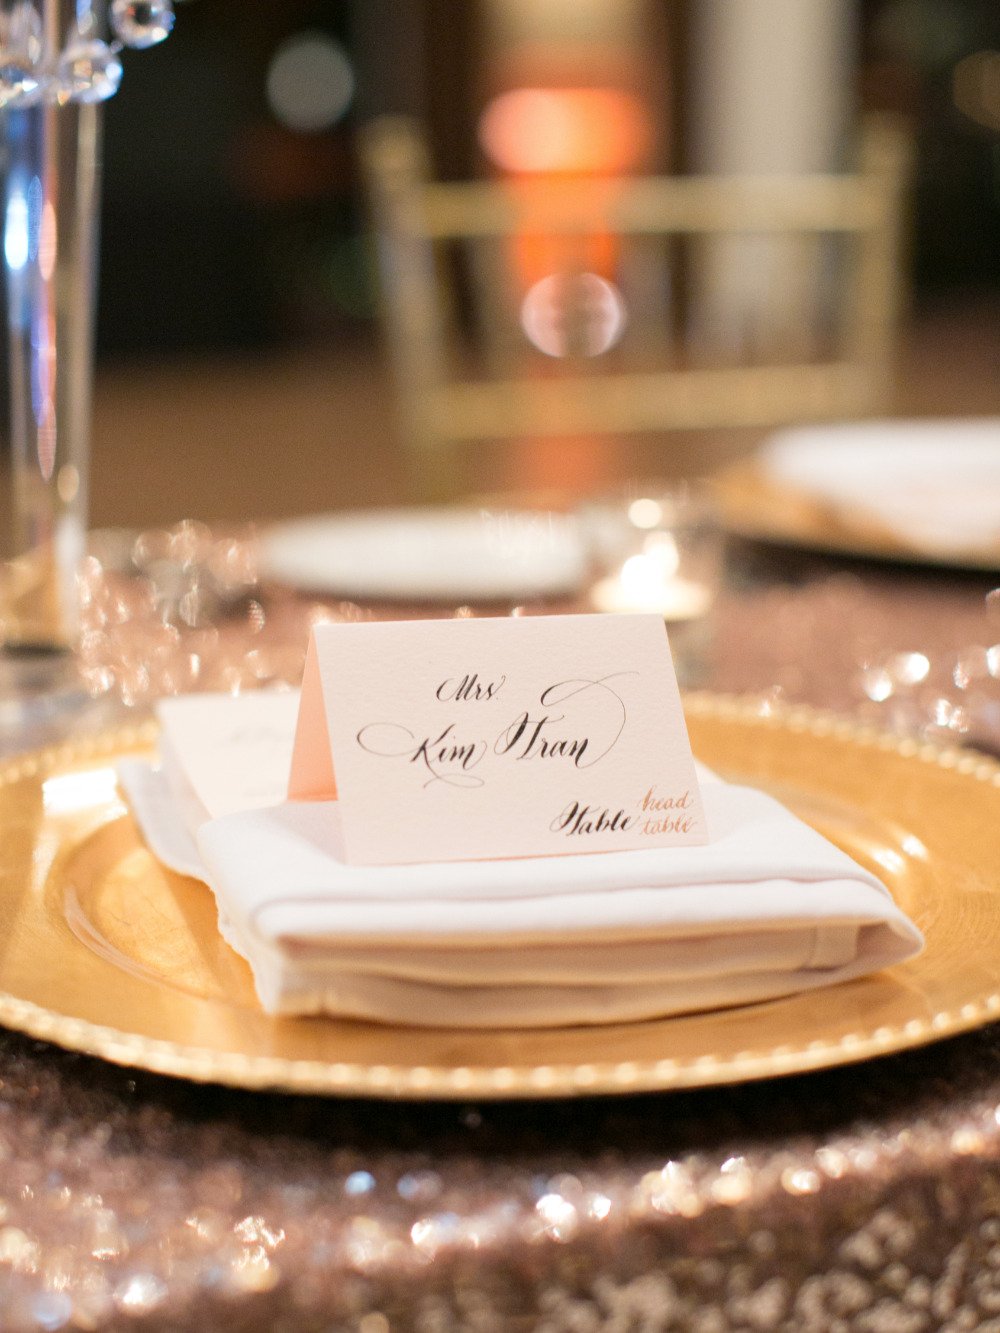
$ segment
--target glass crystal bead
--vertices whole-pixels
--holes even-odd
[[[41,63],[44,50],[44,37],[41,17],[31,0],[17,0],[5,14],[0,14],[0,44],[9,57],[15,57],[26,65],[35,68]]]
[[[171,0],[113,0],[110,11],[111,25],[118,38],[127,46],[141,49],[150,47],[166,39],[174,25],[174,12]]]
[[[8,56],[0,65],[0,109],[16,109],[30,106],[41,100],[45,91],[46,81],[33,65],[24,59]]]
[[[62,102],[97,103],[107,100],[118,91],[123,73],[121,61],[115,51],[106,43],[98,39],[70,42],[59,60],[57,75],[58,98]]]

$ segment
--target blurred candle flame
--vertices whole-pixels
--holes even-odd
[[[644,108],[636,96],[625,90],[607,87],[582,88],[516,88],[500,94],[489,103],[480,120],[479,133],[481,145],[495,165],[512,174],[613,175],[635,170],[648,148],[651,130]]]

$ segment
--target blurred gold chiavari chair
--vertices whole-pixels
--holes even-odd
[[[891,119],[874,117],[863,127],[857,168],[852,172],[783,176],[648,176],[601,182],[587,189],[571,181],[512,185],[499,181],[440,182],[432,180],[429,153],[415,121],[387,116],[364,127],[361,147],[379,256],[383,322],[393,368],[403,440],[416,462],[425,492],[440,493],[452,445],[496,439],[743,427],[757,428],[879,414],[889,403],[897,325],[903,293],[903,217],[911,148],[905,131]],[[674,237],[690,237],[703,246],[725,237],[801,238],[817,247],[826,237],[844,238],[828,344],[817,358],[785,354],[758,364],[707,364],[665,356],[638,369],[616,358],[567,358],[559,367],[528,371],[511,356],[512,275],[502,252],[527,225],[535,232],[569,240],[604,230],[625,244],[669,244]],[[463,274],[486,344],[485,373],[479,373],[459,354]],[[448,260],[447,249],[458,246],[470,257],[464,271]],[[819,260],[820,250],[788,252]]]

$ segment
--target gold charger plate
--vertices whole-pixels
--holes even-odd
[[[818,551],[895,562],[919,563],[991,573],[1000,570],[1000,548],[996,545],[954,550],[908,542],[875,519],[848,512],[797,489],[773,482],[756,463],[736,464],[717,473],[711,481],[727,529],[735,535],[761,541],[795,546]]]
[[[726,775],[765,787],[881,877],[927,936],[925,953],[901,967],[817,992],[726,1011],[605,1027],[497,1032],[410,1030],[329,1019],[274,1019],[260,1012],[247,968],[217,935],[213,897],[203,885],[166,872],[146,849],[115,788],[114,763],[126,753],[152,752],[156,734],[151,724],[11,760],[0,766],[0,1021],[8,1027],[119,1063],[192,1079],[246,1087],[386,1097],[531,1097],[676,1088],[726,1083],[823,1068],[917,1046],[1000,1017],[1000,764],[982,757],[886,736],[804,709],[763,716],[752,702],[696,694],[685,700],[692,740],[699,757]]]

